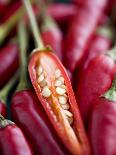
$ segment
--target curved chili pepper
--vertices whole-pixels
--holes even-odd
[[[112,155],[116,154],[116,147],[115,149],[116,143],[116,131],[115,133],[116,125],[116,120],[115,122],[116,114],[116,100],[115,96],[116,92],[115,90],[116,86],[116,79],[114,79],[113,84],[113,86],[106,92],[104,97],[100,97],[96,100],[94,101],[93,99],[92,103],[93,101],[95,105],[92,111],[91,120],[89,124],[89,138],[90,138],[93,150],[93,154],[96,155]]]
[[[16,71],[18,67],[19,62],[18,57],[18,47],[16,43],[14,42],[9,42],[6,46],[1,49],[0,54],[0,88],[2,88],[8,81],[13,75]]]
[[[35,94],[32,90],[25,90],[15,93],[15,94],[12,99],[11,109],[12,115],[14,120],[22,130],[26,136],[29,141],[30,141],[32,146],[35,153],[35,154],[48,155],[53,155],[51,154],[58,155],[63,155],[63,153],[54,139],[50,131],[45,123],[43,119],[42,113],[42,109],[39,109],[38,102],[38,100]]]
[[[88,42],[92,35],[100,19],[104,9],[105,9],[107,2],[107,0],[90,0],[86,0],[83,4],[81,8],[79,9],[78,10],[77,14],[74,19],[71,26],[70,25],[69,31],[67,35],[65,44],[64,53],[64,63],[66,67],[67,68],[71,71],[73,72],[74,71],[76,66],[78,66],[81,60],[85,53],[85,49],[88,43]]]
[[[2,154],[3,155],[31,155],[33,154],[30,147],[29,146],[29,145],[22,132],[19,127],[18,127],[12,122],[3,118],[4,117],[0,116],[0,150]]]
[[[91,114],[91,109],[93,105],[94,102],[91,102],[95,99],[101,95],[110,87],[112,80],[113,77],[116,73],[116,65],[114,60],[112,59],[116,57],[115,56],[113,57],[107,55],[101,54],[92,59],[88,65],[87,69],[85,70],[81,76],[81,78],[78,84],[76,92],[76,96],[77,102],[78,102],[82,117],[86,125],[87,124],[88,124],[89,118],[90,112]]]

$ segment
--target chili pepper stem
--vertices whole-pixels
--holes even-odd
[[[42,0],[36,0],[36,3],[39,4],[40,12],[40,17],[41,17],[43,22],[42,29],[43,31],[52,27],[57,27],[57,25],[54,20],[51,16],[47,14],[46,9],[47,11],[47,8],[45,4]]]
[[[116,75],[113,80],[112,85],[108,91],[104,94],[102,96],[111,101],[112,101],[116,102]]]
[[[22,2],[23,2],[25,7],[27,11],[27,12],[30,22],[31,27],[33,34],[35,42],[35,44],[39,49],[43,49],[45,47],[41,38],[39,30],[37,26],[37,23],[32,9],[31,5],[30,0],[22,0]]]
[[[17,89],[17,91],[19,91],[23,89],[28,88],[28,84],[26,76],[27,77],[26,75],[27,71],[26,55],[27,45],[27,39],[28,41],[27,37],[25,27],[23,22],[21,22],[19,23],[18,32],[19,38],[20,52],[20,79]]]
[[[0,26],[0,44],[2,44],[2,43],[10,32],[11,30],[22,16],[23,16],[24,12],[24,7],[22,7],[18,9],[15,14],[10,17],[7,22]]]
[[[109,51],[105,54],[111,57],[115,62],[116,60],[116,42],[114,46],[111,50],[107,50]]]
[[[8,95],[9,92],[12,87],[15,83],[18,77],[18,73],[16,73],[14,77],[1,89],[3,90],[0,90],[0,100],[4,101],[2,102],[5,103],[6,103]]]
[[[114,29],[112,25],[110,24],[106,24],[106,25],[98,28],[96,33],[101,35],[105,37],[107,37],[112,40],[114,39],[114,32],[113,34],[114,30]]]

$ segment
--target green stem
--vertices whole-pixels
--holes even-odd
[[[96,33],[97,34],[99,34],[112,40],[113,40],[114,36],[114,32],[113,34],[114,30],[114,29],[112,25],[108,24],[106,24],[106,25],[98,27]]]
[[[10,32],[19,20],[20,20],[24,13],[24,7],[20,7],[15,13],[15,14],[12,15],[7,21],[7,22],[0,26],[0,45],[2,43]]]
[[[116,60],[116,42],[114,46],[111,50],[108,50],[106,54],[106,55],[110,56],[115,62]]]
[[[13,76],[9,82],[1,89],[0,94],[0,100],[4,102],[5,103],[6,103],[8,95],[9,92],[12,87],[15,83],[18,78],[18,73],[16,73],[15,76]]]
[[[27,11],[28,16],[30,20],[30,23],[34,38],[35,43],[36,45],[39,49],[43,49],[44,47],[43,41],[42,41],[39,29],[38,28],[36,20],[34,15],[30,1],[31,0],[22,0],[24,4]]]
[[[5,119],[0,113],[0,128],[4,128],[9,125],[14,125],[15,123],[7,119]]]
[[[20,79],[17,89],[18,91],[28,88],[27,76],[26,72],[27,74],[27,62],[26,58],[27,46],[28,39],[27,38],[25,26],[23,22],[20,22],[19,24],[18,31],[19,39],[20,53]]]
[[[42,27],[42,31],[44,31],[48,30],[53,27],[57,27],[57,25],[53,18],[49,15],[48,14],[46,10],[47,10],[47,6],[45,5],[44,1],[40,0],[36,0],[36,2],[39,7],[40,11],[40,15],[42,19],[43,23]]]
[[[116,76],[115,76],[113,81],[112,84],[111,88],[102,96],[109,100],[112,101],[116,102]]]

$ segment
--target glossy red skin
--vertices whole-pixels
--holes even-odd
[[[61,140],[70,152],[72,152],[72,154],[84,154],[88,155],[90,154],[90,150],[88,141],[84,130],[83,125],[78,107],[74,95],[71,85],[71,83],[65,70],[59,59],[50,51],[47,51],[46,49],[42,51],[38,51],[32,54],[31,59],[30,59],[28,68],[29,70],[29,74],[34,88],[39,100],[40,101],[54,128]],[[49,63],[50,59],[53,63],[54,61],[54,64],[53,69],[55,65],[59,68],[65,80],[65,83],[67,87],[67,91],[70,101],[71,104],[70,105],[71,112],[73,113],[73,122],[74,122],[72,126],[76,133],[79,137],[81,142],[80,146],[81,152],[77,149],[78,147],[77,145],[75,150],[71,151],[72,148],[75,148],[75,143],[73,143],[74,145],[74,147],[71,143],[72,138],[71,136],[65,128],[66,128],[65,121],[56,121],[55,117],[59,117],[60,113],[62,113],[60,110],[58,103],[56,108],[56,105],[53,105],[54,109],[54,112],[52,109],[49,103],[42,97],[41,92],[38,86],[37,80],[36,67],[38,63],[40,60],[40,58],[44,59],[42,60],[41,61],[45,63],[46,62]],[[58,115],[55,114],[56,110]],[[69,127],[67,127],[69,131],[70,131]],[[44,61],[45,58],[45,62]]]
[[[33,155],[33,154],[30,147],[29,146],[29,145],[22,132],[19,127],[18,127],[15,125],[9,125],[4,128],[0,128],[0,150],[2,153],[2,155]]]
[[[51,28],[50,25],[47,29],[43,29],[43,31],[41,33],[42,39],[44,43],[46,46],[49,45],[50,45],[53,50],[54,50],[56,55],[58,56],[61,61],[62,59],[62,42],[63,36],[61,31],[59,27],[56,27],[51,25]]]
[[[72,24],[69,29],[68,33],[66,37],[66,40],[64,50],[64,63],[67,69],[68,69],[73,72],[74,71],[76,66],[78,66],[80,62],[82,57],[84,56],[86,47],[92,35],[96,28],[96,26],[98,23],[100,19],[104,9],[105,9],[107,2],[107,0],[86,0],[83,5],[80,9],[79,8],[77,14],[75,17],[72,22]]]
[[[94,155],[115,155],[116,153],[116,119],[116,102],[113,102],[108,100],[104,98],[99,98],[99,99],[95,101],[96,100],[91,101],[94,103],[92,104],[96,104],[92,112],[91,119],[89,126],[89,137],[91,141],[93,152]]]
[[[1,49],[0,54],[0,88],[2,88],[8,81],[13,75],[16,71],[18,67],[19,62],[18,55],[18,47],[16,43],[11,42],[9,43],[4,47]]]
[[[103,54],[105,54],[110,47],[111,47],[112,41],[110,37],[109,36],[105,36],[101,34],[95,34],[93,37],[93,38],[89,46],[89,47],[86,52],[87,54],[87,55],[84,61],[83,69],[84,71],[87,67],[90,61],[98,55]]]
[[[57,23],[62,24],[63,23],[67,23],[71,22],[72,18],[77,14],[77,7],[75,5],[71,4],[70,5],[62,3],[55,3],[57,4],[53,4],[48,7],[48,13],[55,19]]]
[[[1,101],[0,102],[0,114],[4,117],[6,117],[6,104]]]
[[[94,103],[92,101],[102,95],[110,86],[113,78],[116,73],[116,66],[114,60],[108,56],[101,54],[93,59],[89,64],[87,68],[81,76],[81,78],[77,86],[77,89],[75,93],[77,101],[79,105],[80,111],[83,119],[85,123],[85,125],[87,125],[89,121],[89,116],[91,112],[91,109]]]
[[[38,101],[38,100],[34,92],[30,90],[25,90],[23,91],[17,92],[13,97],[12,101],[11,108],[12,115],[14,120],[22,130],[26,136],[29,141],[30,141],[34,151],[35,151],[35,154],[41,153],[39,154],[43,155],[63,155],[63,153],[54,139],[50,131],[47,126],[43,120],[42,110],[39,110]],[[44,119],[46,119],[45,117]]]

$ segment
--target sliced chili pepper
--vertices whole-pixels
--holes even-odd
[[[2,88],[8,81],[13,75],[16,71],[18,67],[19,62],[18,59],[18,47],[16,42],[11,42],[13,41],[9,42],[6,46],[1,49],[0,54],[0,88]]]
[[[96,26],[98,23],[107,4],[107,0],[86,0],[83,4],[81,8],[79,9],[78,10],[77,14],[72,22],[72,24],[69,29],[69,31],[67,35],[65,44],[64,53],[64,63],[66,67],[67,68],[71,71],[73,72],[74,71],[76,66],[78,66],[80,62],[82,57],[83,57],[85,53],[85,49],[92,35],[95,30]]]
[[[45,123],[43,119],[42,113],[42,109],[38,109],[40,108],[37,103],[38,103],[37,97],[33,91],[28,89],[27,90],[26,82],[27,84],[26,75],[26,63],[25,58],[27,57],[24,57],[26,50],[26,45],[24,41],[25,37],[25,33],[21,25],[20,29],[20,33],[21,55],[21,71],[20,82],[18,86],[17,91],[14,95],[12,99],[11,109],[13,118],[18,125],[20,126],[27,138],[31,143],[32,146],[35,153],[35,154],[48,155],[53,155],[51,154],[58,155],[63,155],[63,153],[59,146],[58,145],[50,131]]]
[[[76,96],[77,102],[78,102],[82,117],[86,125],[87,123],[88,125],[89,118],[90,112],[91,114],[91,109],[93,105],[94,102],[91,102],[95,99],[104,93],[110,86],[113,78],[116,73],[116,65],[114,60],[115,58],[115,54],[113,57],[112,54],[115,53],[115,49],[114,49],[108,53],[110,54],[108,55],[101,54],[92,59],[88,65],[87,69],[84,72],[81,76],[81,78],[78,84],[76,92]]]
[[[17,127],[14,123],[10,121],[5,119],[0,115],[0,150],[2,154],[3,155],[10,155],[8,154],[17,155],[31,155],[33,154],[30,147],[29,146],[29,145],[22,132],[19,127]]]
[[[27,10],[30,20],[31,25],[35,38],[36,44],[38,45],[39,49],[35,49],[33,54],[31,56],[28,67],[31,80],[36,93],[51,122],[58,135],[64,144],[71,153],[75,155],[79,154],[90,154],[90,150],[87,138],[84,129],[80,114],[74,95],[69,78],[61,62],[60,61],[49,49],[45,48],[42,41],[38,31],[36,22],[29,1],[23,1]]]
[[[89,138],[90,138],[93,150],[93,154],[96,155],[112,155],[116,154],[116,147],[115,149],[116,143],[116,131],[115,133],[116,125],[116,120],[115,122],[116,114],[116,97],[115,99],[116,90],[115,92],[116,86],[116,77],[113,82],[112,86],[109,90],[109,87],[108,90],[103,96],[98,98],[99,99],[95,100],[91,101],[97,106],[94,106],[91,117],[91,120],[89,124]]]

